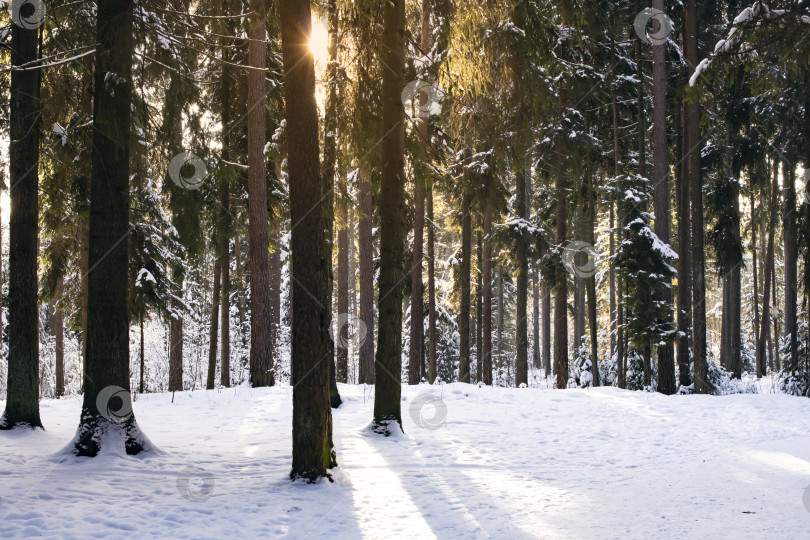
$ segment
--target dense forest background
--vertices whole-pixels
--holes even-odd
[[[672,393],[749,392],[751,378],[774,374],[774,389],[807,396],[810,367],[807,300],[810,289],[810,173],[810,2],[799,0],[768,2],[589,2],[423,0],[403,3],[404,48],[400,100],[383,91],[391,39],[384,29],[382,1],[313,3],[311,51],[314,55],[321,173],[328,207],[334,381],[373,384],[380,323],[399,325],[401,378],[409,383],[472,382],[505,386],[615,386]],[[251,349],[264,342],[270,384],[291,380],[291,232],[299,223],[290,206],[289,147],[278,1],[216,0],[209,2],[140,0],[134,3],[131,114],[127,294],[131,388],[139,393],[225,387],[251,381]],[[11,73],[21,69],[38,78],[39,95],[32,95],[38,130],[38,280],[39,390],[42,398],[82,393],[88,301],[90,188],[97,8],[91,1],[30,1],[0,17],[2,172],[8,163]],[[399,194],[387,182],[386,113],[404,110],[404,180]],[[36,35],[34,56],[22,63],[12,61],[12,29],[21,19]],[[391,293],[380,293],[381,267],[392,262],[402,271]],[[6,396],[8,327],[4,325],[0,399]],[[11,245],[3,228],[2,276],[8,276]],[[8,279],[3,279],[3,322],[8,323]],[[4,180],[2,212],[7,220],[9,182]],[[254,84],[265,85],[267,99],[258,99]],[[392,301],[401,311],[398,318],[387,315]]]

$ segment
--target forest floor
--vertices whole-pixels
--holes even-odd
[[[61,451],[75,433],[81,402],[80,397],[43,401],[41,412],[47,431],[0,434],[0,538],[44,537],[51,538],[227,538],[547,538],[808,538],[810,511],[802,502],[810,481],[810,400],[771,393],[764,381],[759,395],[671,396],[606,388],[584,390],[508,389],[458,385],[403,387],[404,435],[384,439],[368,430],[373,407],[373,387],[340,385],[344,405],[334,413],[334,439],[340,467],[333,472],[334,482],[315,485],[288,481],[291,459],[291,388],[254,389],[246,387],[177,393],[139,395],[134,406],[139,425],[161,452],[131,458],[114,451],[93,459],[68,457]]]

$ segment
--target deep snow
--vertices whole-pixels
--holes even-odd
[[[507,389],[456,385],[403,387],[404,435],[386,439],[368,431],[374,398],[372,387],[339,385],[344,405],[333,414],[338,467],[333,481],[312,485],[287,480],[291,461],[291,389],[287,386],[265,389],[239,388],[178,393],[138,395],[133,408],[141,428],[162,452],[141,457],[105,455],[93,459],[69,457],[59,453],[74,435],[81,402],[79,397],[42,402],[42,419],[48,431],[0,433],[0,538],[45,537],[179,538],[268,537],[309,538],[704,538],[808,538],[810,511],[802,502],[810,481],[810,400],[769,393],[721,396],[671,396],[606,388],[586,390]]]

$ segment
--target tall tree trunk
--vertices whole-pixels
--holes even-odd
[[[493,381],[493,372],[492,317],[492,243],[493,207],[492,198],[488,193],[485,201],[483,257],[482,268],[483,298],[483,312],[482,331],[483,335],[482,350],[482,366],[483,371],[482,378],[484,384],[491,386]]]
[[[428,236],[427,243],[428,275],[428,380],[431,384],[435,383],[437,363],[437,351],[436,342],[437,338],[436,317],[435,274],[435,229],[433,221],[434,217],[433,208],[433,191],[431,182],[428,186],[426,195],[427,199]]]
[[[759,341],[760,319],[760,301],[758,284],[759,278],[757,255],[757,247],[758,231],[757,229],[758,215],[755,190],[751,189],[751,240],[752,262],[753,300],[753,309],[754,321],[753,334],[755,342],[755,353],[758,354],[760,345]],[[757,373],[759,373],[758,364],[757,362]]]
[[[769,340],[771,317],[770,313],[771,281],[773,277],[773,267],[770,263],[774,256],[775,244],[775,231],[777,219],[778,184],[777,185],[779,164],[774,160],[774,183],[770,190],[771,194],[769,208],[767,251],[765,257],[765,267],[762,299],[762,314],[756,358],[757,358],[757,376],[761,377],[767,374],[766,344]]]
[[[689,210],[690,200],[689,152],[691,148],[686,112],[690,106],[686,104],[679,107],[680,115],[680,150],[676,155],[681,156],[677,170],[676,178],[678,243],[677,306],[677,326],[679,334],[677,348],[677,358],[679,382],[680,386],[685,387],[692,385],[690,370],[690,347],[692,300],[691,277],[691,251],[690,214]]]
[[[481,228],[478,228],[476,235],[476,258],[477,262],[476,275],[476,291],[475,295],[476,301],[476,322],[475,326],[476,346],[476,382],[483,382],[482,374],[483,370],[483,359],[482,355],[483,339],[483,268],[482,264],[483,258],[483,240]],[[478,220],[479,225],[483,224]]]
[[[781,371],[780,348],[779,337],[780,333],[779,328],[779,320],[778,315],[779,309],[777,291],[777,279],[775,269],[775,253],[769,261],[771,276],[772,274],[772,298],[774,315],[773,316],[773,328],[772,340],[774,348],[774,359],[776,372]],[[775,185],[774,189],[778,191],[778,189]]]
[[[555,280],[557,284],[554,309],[554,367],[557,377],[557,389],[563,389],[568,387],[568,323],[567,308],[568,284],[566,271],[560,266]],[[556,176],[555,189],[557,199],[556,218],[556,243],[561,246],[565,244],[566,236],[567,201],[567,177],[564,171],[564,164],[567,160],[565,156],[566,149],[563,147],[558,149],[558,172]]]
[[[212,287],[212,300],[209,331],[209,351],[207,381],[206,388],[210,390],[215,388],[215,379],[217,350],[218,328],[220,297],[221,271],[221,259],[217,258],[214,263],[214,271]]]
[[[540,296],[539,275],[536,266],[533,270],[532,289],[533,312],[532,323],[533,344],[532,349],[532,363],[535,369],[540,369],[542,366],[542,358],[540,352]]]
[[[653,48],[653,95],[654,135],[653,140],[654,182],[654,210],[655,220],[654,225],[655,233],[664,245],[670,245],[671,226],[669,162],[667,157],[666,98],[667,88],[665,43],[654,43]],[[658,391],[667,395],[675,394],[676,388],[673,343],[669,342],[658,347]],[[659,300],[667,306],[666,322],[672,322],[672,302],[671,279],[664,279],[665,286]],[[663,12],[666,8],[664,0],[653,0],[653,7]]]
[[[424,323],[423,284],[422,280],[423,266],[423,249],[425,206],[425,179],[421,173],[417,171],[414,175],[414,233],[411,275],[411,316],[409,362],[409,384],[416,384],[420,381],[422,368],[424,361]],[[419,117],[417,128],[421,158],[427,164],[427,147],[429,108],[427,91],[422,89],[419,96],[420,100]],[[422,0],[420,47],[423,55],[429,51],[430,43],[430,0]]]
[[[692,350],[694,359],[695,393],[706,394],[710,389],[707,376],[706,317],[705,294],[705,256],[703,186],[700,168],[700,118],[699,103],[692,101],[686,103],[687,114],[686,128],[688,144],[686,161],[688,170],[691,212],[691,259],[692,297]],[[685,10],[686,35],[685,40],[685,55],[691,75],[698,64],[697,15],[696,0],[688,0]]]
[[[516,354],[515,383],[518,388],[522,384],[528,385],[528,342],[527,305],[529,284],[528,279],[528,240],[522,235],[517,239],[516,252],[516,339]],[[525,162],[523,170],[517,172],[516,187],[516,211],[520,219],[528,220],[530,209],[529,195],[530,175],[530,164]]]
[[[460,271],[459,275],[460,285],[460,308],[458,320],[460,339],[459,366],[458,378],[459,382],[470,383],[470,285],[471,263],[471,211],[472,195],[466,188],[462,197],[461,216],[462,239]]]
[[[287,125],[292,257],[292,330],[291,351],[293,398],[293,459],[291,477],[312,481],[328,475],[327,470],[337,465],[332,439],[332,420],[329,388],[330,380],[329,291],[330,255],[327,235],[331,231],[325,199],[325,183],[320,174],[317,105],[315,95],[314,61],[308,46],[311,30],[310,0],[287,0],[280,5],[285,96]]]
[[[731,343],[730,356],[730,370],[735,378],[741,378],[742,372],[742,336],[741,331],[742,321],[741,317],[742,297],[741,263],[735,264],[730,273],[729,287],[730,317],[729,338]],[[733,211],[739,216],[739,189],[735,186],[733,198]],[[739,221],[735,233],[742,247],[742,241],[740,237]]]
[[[496,286],[498,299],[497,336],[496,342],[497,344],[497,354],[496,358],[497,362],[497,367],[503,368],[504,364],[504,344],[503,340],[504,320],[504,296],[503,275],[501,265],[496,265]]]
[[[374,352],[374,296],[373,239],[372,234],[373,214],[371,176],[368,164],[361,163],[359,173],[359,208],[361,215],[358,226],[359,274],[359,289],[360,319],[366,327],[366,335],[359,348],[359,382],[363,384],[374,384],[375,377]],[[433,376],[435,380],[435,363]]]
[[[32,428],[42,427],[39,411],[39,362],[37,257],[38,253],[38,184],[39,138],[41,113],[40,96],[40,70],[11,70],[10,132],[10,182],[8,330],[7,398],[5,411],[0,420],[0,429],[11,429],[18,426]],[[16,24],[11,24],[11,65],[17,66],[36,61],[39,55],[38,29],[25,29]]]
[[[374,423],[378,431],[387,434],[393,430],[392,422],[401,430],[401,337],[403,265],[404,229],[404,111],[401,101],[405,47],[405,0],[392,0],[385,3],[383,10],[384,23],[381,44],[381,62],[388,68],[383,70],[382,81],[382,182],[379,207],[380,223],[379,325],[379,333],[375,368],[377,373],[375,389]]]
[[[269,250],[266,169],[264,154],[266,139],[266,75],[264,71],[266,66],[266,21],[267,5],[266,0],[251,0],[252,15],[249,22],[249,33],[248,62],[252,69],[248,70],[248,199],[250,284],[251,290],[251,325],[250,380],[253,387],[272,386],[275,381],[273,350],[273,329],[271,319],[271,308]],[[307,68],[301,65],[297,75]],[[223,290],[223,303],[228,301]],[[289,143],[290,153],[293,154],[293,146]],[[295,10],[291,7],[290,11],[283,11],[288,14]],[[223,278],[227,274],[223,265]],[[294,74],[288,78],[296,79]],[[316,124],[316,143],[317,147],[317,128]]]
[[[54,319],[55,351],[55,397],[60,399],[65,393],[64,351],[64,313],[58,302],[62,301],[63,289],[63,277],[60,275],[57,279],[55,301]],[[0,282],[0,291],[2,286]],[[0,324],[1,329],[3,324]]]
[[[338,230],[337,307],[338,315],[338,324],[335,348],[336,382],[347,383],[348,377],[349,329],[352,323],[349,317],[348,272],[348,247],[349,239],[347,225],[347,205],[344,179],[339,177],[338,182],[337,205],[337,214],[336,226]]]
[[[549,377],[552,373],[551,348],[551,293],[548,287],[543,286],[541,289],[542,301],[542,342],[543,340],[542,350],[543,368],[545,373],[545,377]]]
[[[139,353],[140,367],[139,382],[138,393],[144,393],[145,389],[144,372],[145,374],[145,342],[143,312],[139,319],[140,341],[140,348]]]
[[[97,4],[97,32],[90,202],[89,286],[88,303],[87,354],[82,411],[74,449],[76,455],[94,457],[103,445],[123,446],[127,454],[133,455],[149,449],[149,443],[141,434],[132,411],[129,380],[128,239],[130,232],[129,149],[132,87],[131,64],[134,49],[132,0],[100,0]]]
[[[170,328],[169,332],[170,336],[169,341],[169,392],[183,391],[183,321],[181,317],[171,318],[169,324]],[[182,288],[175,288],[173,294],[179,298],[182,294]]]
[[[592,366],[593,386],[597,387],[601,385],[601,381],[599,365],[597,333],[597,311],[596,278],[594,274],[584,279],[587,292],[588,325],[590,333],[590,353],[592,360]],[[596,246],[595,226],[596,218],[596,193],[593,183],[592,175],[588,175],[586,179],[587,185],[586,189],[585,208],[585,218],[584,222],[585,232],[585,241],[592,246]]]
[[[784,303],[784,334],[788,342],[788,351],[789,355],[785,360],[785,369],[791,373],[799,368],[797,324],[797,290],[798,286],[797,263],[797,228],[795,176],[795,165],[791,163],[788,168],[783,190],[783,212],[784,268]]]

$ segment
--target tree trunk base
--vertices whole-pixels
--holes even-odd
[[[103,452],[118,453],[122,450],[128,455],[137,455],[143,452],[153,452],[158,450],[142,432],[133,416],[122,422],[110,421],[99,414],[82,411],[82,419],[73,441],[68,447],[68,451],[72,454],[81,457],[95,457]]]

